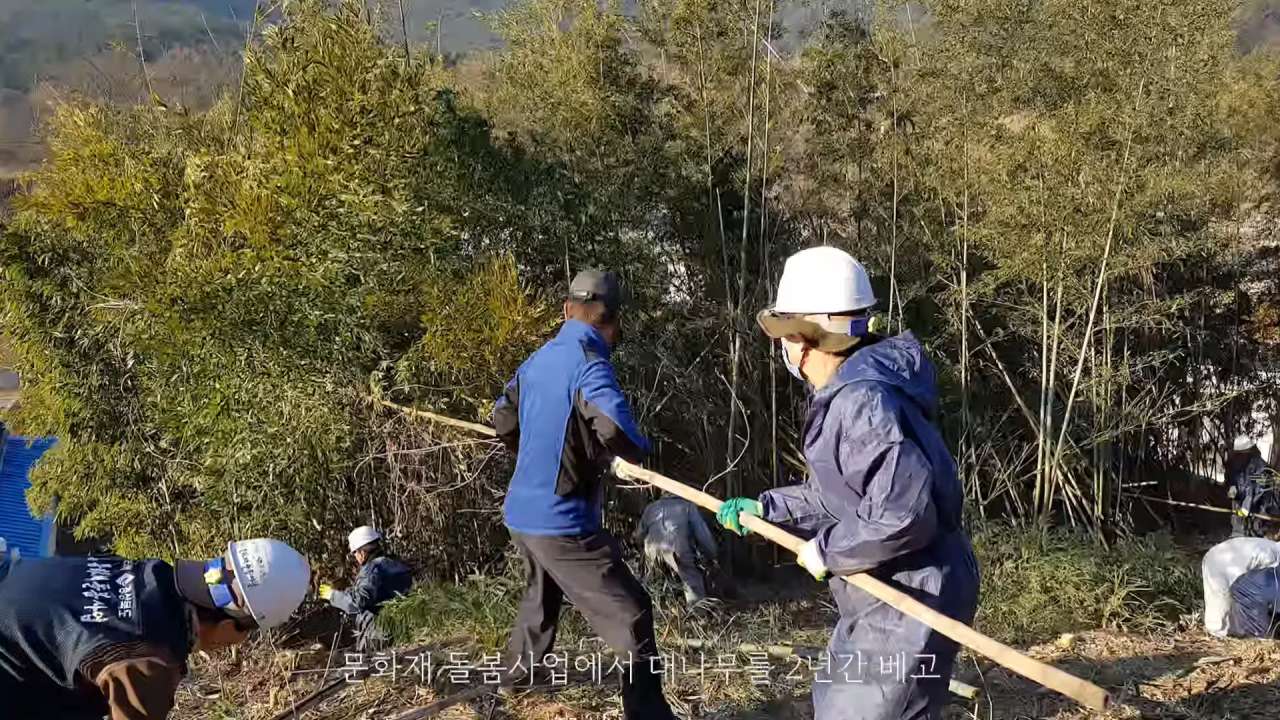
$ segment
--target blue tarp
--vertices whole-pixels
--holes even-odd
[[[24,557],[44,557],[53,553],[55,527],[52,516],[43,519],[32,517],[26,502],[26,491],[30,487],[29,476],[31,469],[42,455],[56,442],[56,438],[39,438],[33,439],[4,434],[0,452],[0,537],[4,538],[10,550],[18,549]]]

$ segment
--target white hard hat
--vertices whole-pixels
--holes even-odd
[[[227,552],[233,566],[235,587],[259,628],[269,628],[285,622],[303,601],[310,584],[311,572],[306,558],[285,543],[271,539],[252,539],[230,543]]]
[[[359,526],[349,534],[348,541],[349,552],[353,553],[368,544],[382,539],[382,535],[375,529],[371,526]]]
[[[857,337],[867,333],[867,318],[853,320],[849,314],[872,307],[877,302],[865,267],[846,252],[834,247],[821,246],[806,249],[790,256],[785,263],[774,306],[761,312],[757,319],[765,333],[775,338],[803,335],[821,349],[835,351],[845,350],[858,342]]]
[[[876,298],[864,266],[843,250],[828,245],[805,249],[792,255],[786,261],[779,284],[776,302],[772,310],[777,313],[802,315],[841,313],[869,308],[875,305]]]
[[[1253,439],[1247,435],[1240,435],[1235,438],[1233,448],[1237,452],[1243,452],[1251,449],[1255,447],[1255,443]]]

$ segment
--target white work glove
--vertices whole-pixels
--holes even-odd
[[[797,554],[797,563],[809,572],[817,581],[823,581],[831,575],[821,555],[816,538],[806,542]]]

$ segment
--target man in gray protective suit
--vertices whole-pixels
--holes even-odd
[[[845,252],[826,246],[806,249],[786,260],[775,306],[760,313],[757,320],[768,336],[781,340],[782,358],[789,371],[812,389],[802,438],[809,475],[804,483],[769,490],[758,498],[735,497],[724,501],[717,520],[729,530],[742,534],[741,515],[760,517],[806,539],[796,561],[818,579],[828,579],[840,615],[812,689],[815,720],[942,720],[958,644],[840,578],[861,571],[901,589],[936,611],[967,624],[975,617],[979,587],[978,567],[962,523],[963,495],[955,463],[937,425],[938,392],[934,367],[921,344],[909,331],[893,338],[876,335],[868,327],[875,296],[864,267]]]
[[[642,544],[646,567],[652,569],[663,563],[682,580],[687,607],[693,608],[708,599],[706,580],[698,562],[700,556],[703,567],[711,567],[717,560],[717,543],[695,506],[689,502],[675,496],[665,496],[647,506],[639,522],[634,535],[636,542]]]

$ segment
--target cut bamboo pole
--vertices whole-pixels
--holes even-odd
[[[1109,701],[1106,691],[1101,687],[1027,656],[1008,646],[982,634],[970,627],[931,608],[912,597],[865,573],[857,573],[841,576],[845,581],[968,648],[1025,677],[1062,694],[1091,709],[1104,710]],[[624,479],[642,481],[690,501],[713,512],[718,512],[722,503],[719,499],[672,479],[617,458],[613,464],[614,473]],[[742,525],[761,536],[798,554],[804,544],[803,540],[757,517],[741,514],[739,519]]]
[[[1165,499],[1151,496],[1136,494],[1133,498],[1161,503],[1174,506],[1185,507],[1207,511],[1230,514],[1235,514],[1235,511],[1229,509],[1194,503]],[[1257,513],[1250,513],[1246,516],[1249,517],[1271,522],[1280,522],[1280,518],[1268,515]]]

